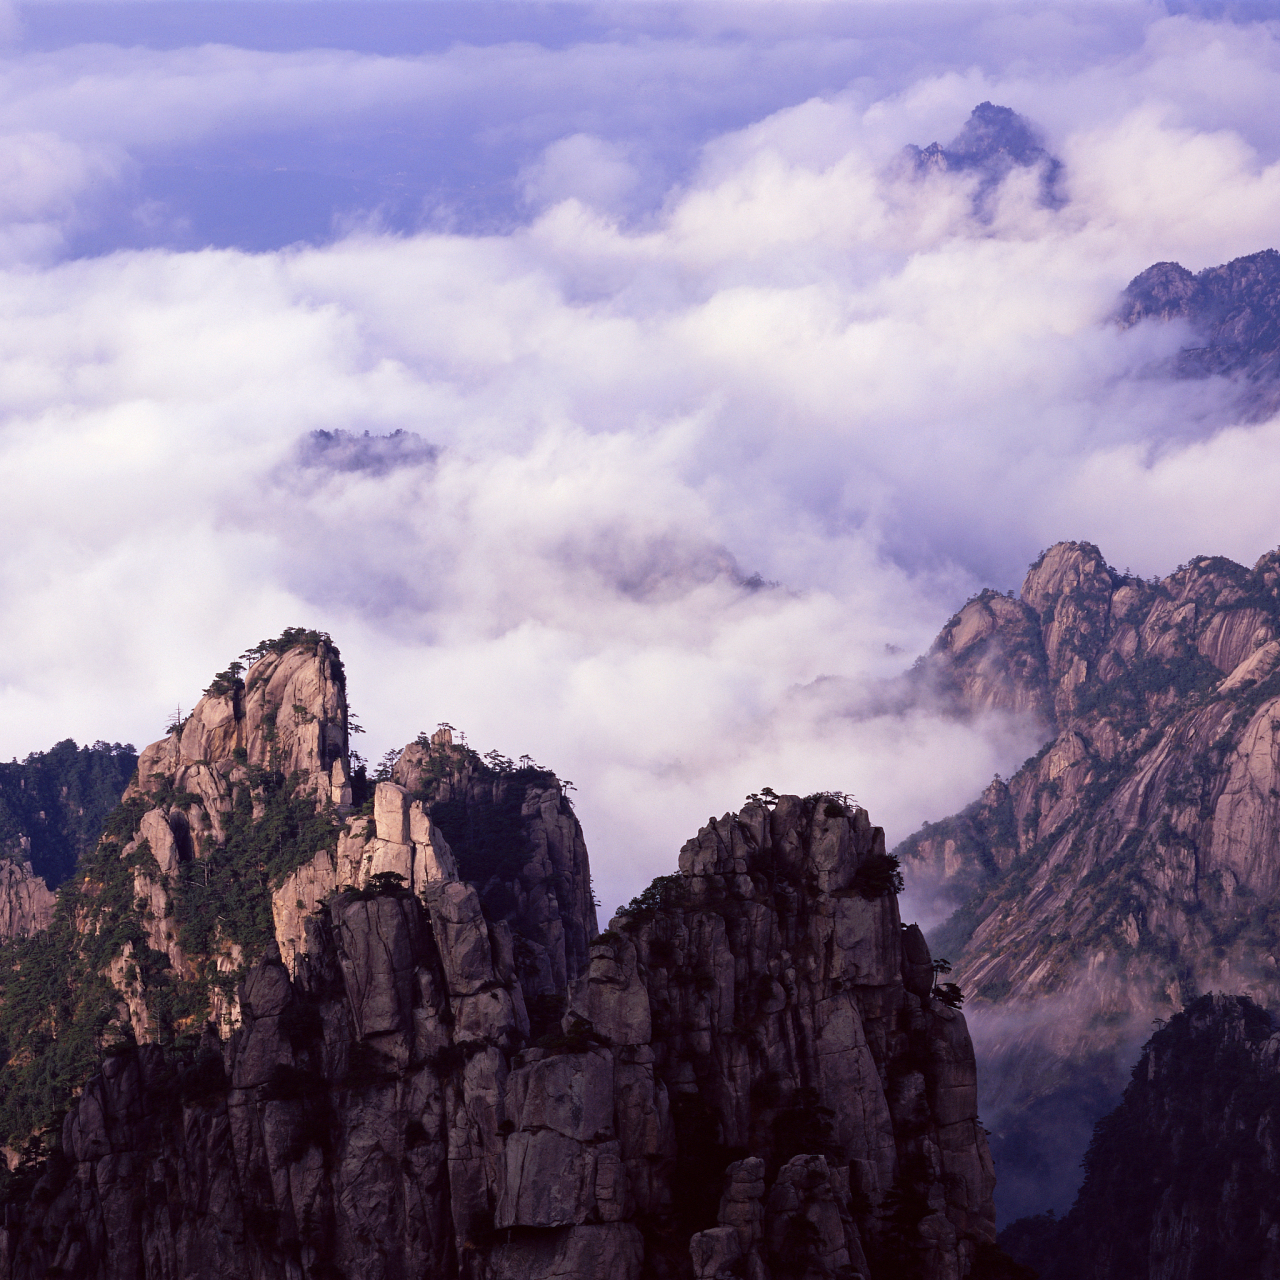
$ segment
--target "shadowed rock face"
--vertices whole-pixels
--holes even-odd
[[[680,851],[680,871],[597,935],[582,834],[553,774],[476,757],[441,733],[408,749],[364,816],[347,813],[344,680],[327,636],[273,649],[211,690],[186,725],[142,755],[148,766],[56,926],[79,953],[99,944],[67,930],[99,920],[108,894],[127,918],[105,971],[117,994],[116,1027],[132,1030],[70,1096],[60,1125],[10,1176],[0,1228],[1,1280],[196,1280],[231,1275],[260,1280],[387,1280],[426,1275],[502,1280],[711,1277],[962,1280],[994,1238],[991,1165],[976,1113],[976,1068],[963,1016],[932,997],[932,965],[920,930],[901,927],[878,828],[834,797],[785,797],[712,822]],[[227,867],[261,885],[272,912],[212,914],[204,892]],[[321,844],[307,859],[288,841],[301,830]]]
[[[1087,1159],[1083,1186],[1070,1214],[1061,1220],[1033,1219],[1017,1223],[1000,1237],[1019,1260],[1036,1267],[1043,1280],[1127,1280],[1135,1276],[1172,1280],[1201,1276],[1275,1277],[1280,1274],[1280,1153],[1275,1139],[1280,1118],[1280,1038],[1269,1015],[1246,999],[1219,995],[1202,997],[1153,1036],[1137,1064],[1120,1106],[1101,1121]]]
[[[1011,1182],[1026,1174],[1025,1198],[1005,1201],[1008,1213],[1069,1204],[1076,1160],[1045,1157],[1073,1136],[1082,1151],[1093,1120],[1118,1097],[1127,1063],[1155,1017],[1167,1018],[1203,990],[1247,991],[1267,1005],[1280,1002],[1280,963],[1272,914],[1280,877],[1280,610],[1274,552],[1250,570],[1220,558],[1199,558],[1159,583],[1124,576],[1109,568],[1092,545],[1069,543],[1051,547],[1029,571],[1019,598],[980,596],[947,625],[927,660],[963,704],[1023,706],[1038,711],[1052,727],[1047,745],[1008,781],[996,779],[976,803],[952,819],[926,827],[898,848],[910,885],[959,908],[931,941],[956,964],[985,1061],[983,1114],[993,1126],[996,1155]]]
[[[490,917],[508,922],[516,940],[516,962],[527,999],[562,993],[587,967],[589,939],[598,931],[586,847],[580,826],[559,780],[549,771],[531,764],[518,767],[497,758],[496,766],[454,743],[449,729],[441,729],[429,739],[408,745],[393,769],[394,780],[426,807],[459,857],[459,877],[477,886]]]
[[[1116,314],[1117,323],[1126,328],[1147,319],[1188,321],[1196,339],[1160,371],[1176,377],[1200,379],[1220,374],[1242,382],[1238,408],[1254,421],[1271,415],[1280,405],[1280,252],[1269,249],[1194,274],[1172,261],[1154,264],[1129,283]]]

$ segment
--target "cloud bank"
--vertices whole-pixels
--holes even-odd
[[[1250,561],[1280,541],[1273,512],[1280,425],[1236,423],[1221,383],[1165,384],[1144,372],[1187,337],[1175,326],[1120,331],[1106,322],[1121,287],[1154,260],[1198,268],[1274,244],[1280,224],[1280,36],[1273,26],[1119,5],[581,7],[544,29],[414,50],[297,47],[37,41],[48,12],[12,38],[0,84],[0,436],[3,617],[0,751],[21,754],[64,736],[148,741],[235,653],[290,624],[326,628],[342,646],[371,758],[446,719],[477,746],[533,756],[574,780],[605,912],[671,866],[682,839],[757,788],[851,791],[896,838],[958,807],[1037,746],[1031,727],[1006,720],[958,724],[925,705],[895,708],[882,691],[974,589],[1013,586],[1041,547],[1062,537],[1094,540],[1118,566],[1153,574],[1204,551]],[[974,217],[975,172],[912,174],[896,161],[904,145],[951,139],[983,100],[1010,105],[1035,123],[1062,164],[1062,207],[1045,207],[1036,171],[1014,169]]]

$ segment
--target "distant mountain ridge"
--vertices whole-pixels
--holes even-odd
[[[1198,338],[1197,344],[1182,349],[1164,370],[1178,378],[1201,379],[1219,374],[1242,382],[1240,407],[1248,418],[1256,420],[1270,416],[1280,407],[1280,251],[1268,249],[1195,273],[1173,262],[1158,262],[1135,277],[1125,289],[1115,320],[1125,329],[1146,320],[1187,320]]]
[[[1048,549],[1031,568],[1017,598],[984,591],[946,625],[923,665],[960,706],[1019,708],[1044,722],[1048,742],[1009,779],[996,779],[968,810],[925,828],[897,848],[910,887],[957,908],[931,936],[932,949],[952,960],[970,1006],[984,1067],[982,1107],[1004,1182],[1002,1212],[1013,1216],[1071,1202],[1075,1179],[1071,1146],[1082,1152],[1094,1121],[1118,1096],[1132,1056],[1155,1018],[1168,1018],[1205,991],[1245,992],[1264,1005],[1280,1008],[1280,551],[1267,554],[1251,570],[1220,557],[1199,557],[1159,582],[1120,574],[1089,543],[1062,543]]]

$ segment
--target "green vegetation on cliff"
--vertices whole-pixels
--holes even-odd
[[[95,1067],[105,1046],[122,1033],[110,1030],[117,1020],[118,995],[103,974],[109,962],[129,949],[141,970],[161,971],[162,963],[148,948],[143,920],[134,900],[134,870],[155,871],[155,860],[146,841],[123,853],[146,804],[137,800],[118,806],[108,820],[102,841],[82,863],[81,872],[61,887],[52,925],[31,937],[14,939],[0,949],[0,1140],[19,1148],[30,1134],[43,1132],[59,1120],[71,1097]]]
[[[179,941],[189,956],[208,956],[220,938],[240,945],[248,955],[258,953],[273,936],[271,893],[293,871],[324,848],[335,848],[342,823],[329,805],[299,791],[300,776],[286,776],[275,770],[249,767],[249,783],[234,787],[232,812],[223,818],[225,837],[222,843],[206,842],[202,858],[180,865],[175,897],[175,916],[180,926]]]
[[[137,764],[137,754],[132,744],[98,742],[82,748],[68,738],[47,751],[30,753],[22,761],[0,762],[0,853],[9,857],[29,857],[35,871],[53,888],[73,874],[78,859],[94,847],[106,817],[116,806]],[[29,853],[23,854],[22,838],[29,842]]]
[[[249,785],[237,787],[224,843],[206,846],[205,857],[180,865],[174,903],[180,943],[199,975],[185,979],[173,973],[168,955],[149,946],[145,902],[135,898],[135,870],[157,878],[159,869],[146,840],[125,852],[150,801],[134,797],[110,815],[102,841],[82,862],[79,873],[60,887],[53,923],[47,930],[0,946],[0,1140],[14,1146],[57,1123],[73,1095],[112,1045],[130,1036],[119,991],[103,975],[112,961],[125,957],[122,976],[127,986],[144,991],[157,1040],[172,1045],[199,1032],[208,1013],[213,984],[234,984],[239,973],[219,974],[212,954],[220,941],[239,943],[249,957],[261,953],[271,937],[271,892],[290,872],[322,848],[335,845],[341,824],[331,810],[297,791],[297,779],[255,769]]]

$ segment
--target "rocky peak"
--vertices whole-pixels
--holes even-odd
[[[216,1277],[459,1275],[460,1280],[624,1280],[733,1274],[768,1280],[804,1275],[962,1280],[993,1242],[992,1171],[975,1109],[975,1063],[963,1015],[933,993],[933,965],[921,932],[899,922],[896,866],[866,814],[841,795],[783,796],[713,821],[681,850],[679,872],[660,879],[596,936],[584,845],[559,781],[536,765],[477,756],[441,730],[410,745],[364,815],[339,815],[332,801],[281,780],[269,735],[267,766],[188,757],[186,729],[144,754],[178,768],[117,810],[95,858],[63,893],[40,954],[66,985],[55,1008],[80,1002],[89,1021],[45,1026],[41,967],[0,964],[4,1044],[30,1043],[41,1082],[54,1044],[60,1071],[82,1070],[58,1130],[34,1135],[7,1188],[0,1223],[0,1280]],[[11,1140],[46,1101],[12,1059],[4,1067],[1,1117]],[[261,673],[289,698],[325,654],[317,644],[296,663],[285,652]],[[234,690],[212,689],[196,723],[218,734],[217,699],[242,726],[258,682],[246,678],[240,715]],[[172,790],[198,767],[226,791],[216,832],[199,795]],[[117,1040],[94,1071],[66,1054],[94,1041],[114,1000]],[[199,836],[185,850],[175,834],[175,813]],[[23,1041],[13,1017],[26,1010],[38,1019]]]
[[[527,999],[549,995],[576,979],[586,969],[590,939],[598,932],[585,839],[563,784],[554,773],[525,757],[516,763],[493,751],[483,757],[462,743],[454,743],[451,728],[444,726],[406,747],[392,770],[393,780],[430,812],[457,857],[458,875],[475,886],[490,917],[506,921],[518,941],[518,962]]]
[[[1048,727],[1068,721],[1079,708],[1078,690],[1088,679],[1110,629],[1118,578],[1091,543],[1063,542],[1048,548],[1029,569],[1017,600],[989,590],[979,594],[945,625],[926,658],[926,670],[967,712],[999,709],[1033,714]],[[1121,596],[1122,610],[1130,602]]]
[[[1280,296],[1280,252],[1267,249],[1194,274],[1174,262],[1157,263],[1136,276],[1127,287],[1116,319],[1125,328],[1148,318],[1185,318],[1205,333],[1211,345],[1232,346],[1245,350],[1274,349],[1280,340],[1276,311]]]
[[[1145,319],[1153,318],[1163,321],[1175,319],[1190,319],[1200,311],[1201,291],[1195,275],[1176,262],[1159,262],[1146,269],[1133,279],[1126,288],[1116,315],[1117,323],[1123,328],[1129,328]]]
[[[908,166],[916,172],[977,172],[982,178],[974,199],[975,212],[982,216],[989,216],[988,203],[997,186],[1015,168],[1041,168],[1040,202],[1053,209],[1066,203],[1058,188],[1062,174],[1062,164],[1045,149],[1031,123],[1010,108],[984,102],[975,107],[959,134],[946,147],[936,141],[924,148],[909,144],[904,153]]]
[[[1113,584],[1112,572],[1097,547],[1089,543],[1065,542],[1050,546],[1030,567],[1021,588],[1021,599],[1043,617],[1052,611],[1062,598],[1109,599]]]
[[[1280,599],[1280,549],[1263,554],[1252,569],[1253,579],[1263,593],[1271,598]]]
[[[1043,159],[1046,154],[1034,130],[1028,121],[1012,109],[986,101],[975,107],[961,131],[949,146],[948,152],[962,163],[971,165],[988,163],[998,157],[1007,157],[1012,164],[1031,165]]]
[[[1046,672],[1052,692],[1055,712],[1061,724],[1079,708],[1078,690],[1088,680],[1091,661],[1095,663],[1107,635],[1115,580],[1097,548],[1087,543],[1060,543],[1048,549],[1030,569],[1022,587],[1022,600],[1041,617],[1042,639],[1046,656]]]
[[[923,675],[939,694],[959,710],[970,713],[997,710],[1026,714],[1048,727],[1055,721],[1049,689],[1043,640],[1038,613],[1020,600],[984,590],[945,625],[921,666]]]
[[[286,777],[297,776],[301,789],[319,798],[330,797],[333,786],[347,786],[347,713],[344,672],[338,651],[327,635],[294,628],[248,652],[249,666],[236,662],[217,676],[188,717],[164,739],[147,748],[139,759],[137,784],[128,795],[151,795],[168,788],[196,793],[213,800],[219,791],[214,775],[224,779],[249,767],[267,768]]]
[[[1253,571],[1221,557],[1198,557],[1157,584],[1111,569],[1093,544],[1064,542],[1047,549],[1029,569],[1018,600],[985,590],[946,624],[926,658],[923,673],[966,712],[999,709],[1033,713],[1047,726],[1058,730],[1081,729],[1109,754],[1114,720],[1096,711],[1105,692],[1124,693],[1142,720],[1183,692],[1229,672],[1280,633],[1280,570],[1274,557],[1263,557]]]
[[[956,1264],[962,1275],[989,1232],[986,1203],[991,1176],[980,1131],[974,1128],[969,1041],[960,1014],[932,997],[933,971],[920,931],[901,927],[894,894],[895,864],[884,852],[883,832],[842,796],[820,795],[750,803],[739,813],[712,820],[680,852],[680,876],[661,879],[611,923],[610,934],[633,946],[648,1000],[657,1065],[672,1097],[677,1137],[691,1145],[698,1130],[715,1134],[723,1149],[752,1157],[709,1182],[692,1162],[675,1171],[676,1207],[689,1229],[697,1274],[778,1264],[769,1249],[793,1213],[813,1224],[811,1264],[848,1265],[854,1274],[890,1276],[923,1260],[925,1275]],[[860,1206],[897,1204],[901,1198],[915,1205],[906,1254],[882,1212],[869,1215]],[[942,1178],[953,1190],[943,1201],[930,1193],[927,1148],[942,1150]]]

